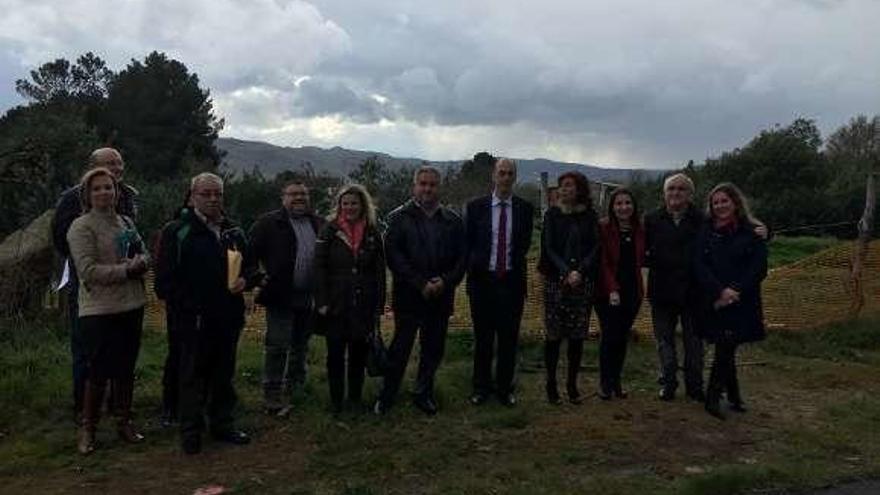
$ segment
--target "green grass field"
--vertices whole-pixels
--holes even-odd
[[[369,494],[390,493],[691,493],[733,494],[758,489],[808,488],[839,480],[880,475],[880,339],[877,319],[864,319],[808,333],[773,334],[766,342],[744,349],[740,356],[741,380],[750,411],[721,423],[705,414],[699,405],[683,400],[664,404],[656,399],[655,357],[652,342],[633,343],[624,376],[632,396],[625,401],[600,402],[594,395],[582,406],[551,406],[543,401],[539,343],[524,343],[519,405],[511,410],[491,402],[477,408],[468,405],[471,345],[469,332],[451,334],[437,389],[442,412],[435,418],[423,417],[404,397],[386,417],[376,417],[362,410],[349,410],[336,419],[330,415],[323,366],[323,344],[316,339],[311,353],[309,385],[288,419],[267,418],[260,413],[261,341],[251,334],[242,339],[236,380],[241,397],[240,425],[254,434],[252,445],[236,448],[208,443],[202,456],[186,457],[178,451],[176,434],[156,425],[165,337],[158,331],[146,331],[138,369],[135,409],[149,439],[142,446],[124,446],[116,440],[108,420],[99,429],[100,450],[86,459],[76,454],[70,411],[67,338],[47,320],[20,325],[6,320],[0,332],[0,493],[188,493],[207,485],[221,485],[235,493]],[[596,342],[590,342],[585,357],[581,388],[590,393],[596,388]],[[376,392],[376,382],[368,382],[367,396]]]
[[[741,382],[750,411],[722,423],[706,415],[698,404],[686,402],[661,403],[656,397],[656,359],[652,341],[633,342],[624,374],[631,396],[625,401],[602,402],[592,395],[584,405],[555,407],[544,402],[540,342],[523,342],[519,382],[520,405],[510,410],[492,402],[476,408],[469,405],[472,339],[469,331],[451,333],[437,383],[441,414],[426,418],[410,405],[405,393],[390,414],[378,418],[361,409],[350,409],[337,418],[329,415],[323,342],[313,338],[308,387],[296,400],[293,414],[286,419],[269,418],[260,413],[261,336],[251,333],[241,339],[236,381],[241,400],[238,414],[241,426],[253,434],[253,444],[238,448],[207,443],[203,454],[192,458],[179,453],[176,431],[160,429],[157,418],[165,344],[161,328],[145,331],[138,367],[135,406],[138,421],[149,438],[145,444],[131,447],[117,442],[109,419],[99,427],[100,450],[86,459],[74,452],[75,430],[71,421],[68,336],[59,327],[57,314],[28,319],[0,322],[0,493],[192,493],[200,487],[219,485],[234,493],[282,494],[483,493],[730,494],[772,490],[801,489],[880,475],[880,334],[880,317],[869,317],[808,332],[773,333],[766,342],[744,348],[739,357]],[[777,237],[771,244],[771,264],[778,266],[834,244],[826,239]],[[597,384],[597,343],[588,343],[580,389],[592,394]],[[368,380],[366,395],[371,398],[379,388],[376,381]]]
[[[832,237],[814,237],[804,236],[796,237],[776,236],[771,239],[769,246],[769,258],[768,263],[770,268],[776,268],[791,263],[807,256],[811,255],[840,243],[841,241]]]

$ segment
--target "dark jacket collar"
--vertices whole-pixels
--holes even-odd
[[[401,212],[414,217],[421,216],[425,216],[425,214],[421,207],[411,198],[399,208]],[[454,220],[457,216],[453,211],[441,204],[438,207],[437,214],[441,215],[442,218],[447,221]]]
[[[288,224],[290,217],[286,209],[282,207],[269,213],[276,222],[286,225]],[[308,212],[302,217],[309,220],[316,232],[321,223],[321,219],[313,212]]]
[[[701,219],[702,215],[697,207],[694,203],[690,203],[685,210],[682,218],[686,218],[690,219],[695,218]],[[666,209],[665,205],[661,205],[657,210],[660,217],[667,219],[672,219],[672,214]]]

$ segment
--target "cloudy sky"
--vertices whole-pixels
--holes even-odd
[[[116,70],[153,50],[163,51],[195,70],[212,93],[218,114],[227,120],[223,135],[293,146],[339,146],[433,159],[460,159],[481,150],[525,158],[542,157],[608,166],[670,167],[742,145],[763,128],[802,116],[815,119],[826,133],[858,114],[880,114],[880,0],[641,0],[445,1],[253,0],[0,0],[0,112],[22,102],[14,92],[14,82],[42,63],[58,57],[72,58],[92,50]]]

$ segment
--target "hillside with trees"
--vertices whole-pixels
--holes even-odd
[[[225,121],[214,113],[210,92],[184,64],[155,51],[115,72],[100,57],[88,52],[72,62],[62,58],[44,64],[30,72],[30,78],[15,81],[16,90],[28,101],[0,116],[0,205],[5,213],[0,219],[0,238],[20,228],[53,206],[62,190],[76,182],[84,170],[89,152],[99,146],[119,147],[127,163],[126,180],[140,190],[141,228],[149,234],[156,231],[181,203],[187,178],[198,171],[213,170],[228,176],[226,210],[246,226],[262,211],[277,207],[279,186],[290,179],[301,179],[312,185],[314,202],[320,211],[326,211],[332,189],[344,180],[362,181],[377,198],[383,214],[408,197],[412,171],[424,161],[342,149],[299,148],[309,159],[291,160],[291,149],[231,139],[217,139]],[[880,152],[880,117],[858,116],[823,139],[815,121],[800,118],[787,125],[770,126],[742,146],[697,164],[691,161],[680,168],[696,180],[698,202],[713,184],[729,180],[741,186],[751,198],[755,213],[776,232],[851,235],[864,205],[866,175],[877,171]],[[658,206],[663,176],[656,171],[599,169],[545,160],[520,161],[520,193],[537,202],[537,171],[583,170],[591,178],[631,184],[646,209]],[[480,151],[464,162],[432,162],[443,170],[446,201],[454,206],[488,190],[492,155]],[[343,166],[335,171],[318,160],[338,159]],[[224,147],[235,156],[224,157]]]

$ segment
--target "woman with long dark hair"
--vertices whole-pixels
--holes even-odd
[[[79,328],[83,338],[87,364],[87,376],[82,400],[83,408],[77,447],[81,454],[87,455],[95,449],[95,432],[99,417],[106,384],[110,381],[111,391],[110,410],[117,418],[117,431],[120,438],[127,443],[136,443],[144,440],[131,423],[131,413],[135,364],[139,352],[144,310],[146,302],[143,277],[149,265],[145,246],[131,219],[118,214],[115,208],[119,185],[107,168],[95,168],[86,173],[81,182],[81,198],[84,213],[73,222],[67,234],[71,254],[79,281]]]
[[[318,313],[327,320],[325,331],[327,346],[327,374],[333,412],[337,413],[342,411],[346,373],[348,380],[348,397],[350,402],[358,405],[361,401],[370,332],[378,331],[378,317],[383,313],[385,302],[385,261],[382,240],[377,224],[374,204],[367,190],[359,184],[349,184],[341,188],[337,196],[334,210],[318,236],[315,255],[317,286],[316,305]]]
[[[544,215],[539,270],[545,277],[544,291],[545,313],[545,362],[547,374],[546,391],[548,401],[553,404],[561,403],[557,385],[557,371],[562,339],[567,340],[568,367],[566,389],[569,401],[574,404],[580,404],[583,400],[577,385],[578,372],[583,351],[583,343],[588,331],[592,295],[597,273],[598,248],[597,218],[592,202],[589,183],[584,175],[577,172],[567,172],[558,178],[558,204],[550,208]]]
[[[761,297],[761,283],[767,272],[767,249],[765,240],[754,233],[760,223],[751,215],[746,198],[736,186],[730,183],[721,183],[712,189],[707,198],[707,221],[697,238],[694,263],[696,277],[705,295],[703,332],[707,341],[715,345],[715,356],[711,371],[707,390],[705,408],[708,413],[720,419],[725,419],[720,407],[720,397],[725,391],[731,411],[745,412],[745,406],[741,396],[736,367],[736,350],[740,344],[762,340],[765,336]]]
[[[645,253],[645,235],[637,204],[632,192],[624,188],[618,188],[611,193],[606,217],[600,222],[601,260],[599,283],[597,294],[597,313],[601,324],[600,356],[600,379],[599,398],[608,401],[613,395],[624,399],[628,393],[622,388],[621,376],[632,326],[642,301],[644,290],[641,272]]]

